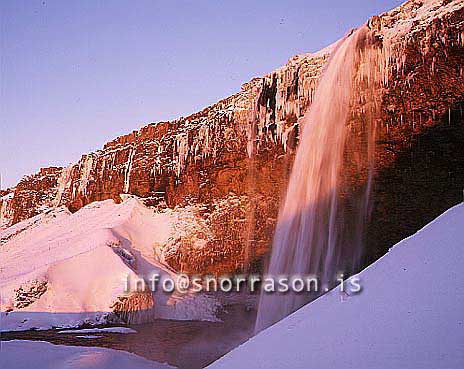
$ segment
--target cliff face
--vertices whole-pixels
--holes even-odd
[[[376,174],[373,195],[372,219],[367,232],[367,242],[366,263],[372,262],[384,253],[389,246],[412,234],[450,207],[462,201],[462,191],[464,187],[464,118],[463,114],[464,102],[464,4],[460,1],[409,1],[399,8],[371,20],[372,27],[377,27],[379,34],[383,35],[383,44],[387,46],[395,57],[389,61],[392,71],[383,94],[380,118],[378,124],[376,156]]]
[[[66,168],[47,168],[32,176],[26,177],[13,189],[0,192],[0,227],[6,227],[54,206],[65,205],[74,211],[91,202],[111,198],[118,200],[121,193],[128,193],[143,197],[148,205],[175,207],[201,204],[201,214],[213,234],[206,252],[200,257],[193,251],[176,254],[166,261],[175,267],[183,265],[187,272],[230,271],[250,265],[269,249],[280,202],[298,143],[300,120],[311,104],[318,80],[334,46],[316,53],[295,56],[284,66],[261,78],[256,78],[242,86],[241,91],[193,115],[173,121],[154,123],[105,144],[101,150],[85,155],[77,162]],[[369,20],[368,24],[375,34],[386,56],[380,113],[377,121],[376,170],[373,215],[369,228],[367,256],[370,260],[381,254],[387,247],[424,224],[448,207],[459,201],[464,183],[464,166],[462,105],[464,98],[463,66],[464,60],[464,7],[461,1],[409,1],[398,8]],[[354,123],[353,130],[362,130],[362,122]]]
[[[145,198],[147,204],[174,207],[201,203],[206,206],[203,212],[215,226],[216,244],[214,253],[221,256],[222,238],[227,233],[227,238],[238,257],[242,252],[242,246],[258,226],[262,245],[264,250],[269,243],[279,203],[278,197],[285,187],[285,175],[291,163],[291,156],[296,147],[298,134],[298,120],[310,104],[322,68],[329,56],[330,48],[315,55],[307,54],[294,57],[283,67],[261,78],[257,78],[242,86],[241,91],[193,115],[170,122],[154,123],[105,144],[101,150],[85,155],[77,162],[66,168],[45,168],[38,174],[26,177],[13,190],[2,193],[2,225],[8,226],[54,206],[67,205],[72,212],[91,202],[112,198],[118,202],[122,193],[129,193]],[[256,219],[253,214],[260,211]]]

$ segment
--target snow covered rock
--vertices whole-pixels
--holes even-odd
[[[214,320],[217,304],[213,299],[193,294],[182,296],[160,293],[126,291],[126,281],[147,278],[152,273],[171,276],[174,280],[176,275],[170,267],[160,262],[153,250],[153,244],[165,244],[172,233],[175,214],[171,211],[159,213],[147,208],[135,198],[130,198],[117,205],[111,200],[93,203],[72,214],[67,211],[58,211],[39,215],[0,232],[0,257],[2,261],[0,282],[2,311],[1,330],[45,329],[55,327],[73,327],[85,324],[124,323],[144,323],[157,318],[186,319],[205,319]]]

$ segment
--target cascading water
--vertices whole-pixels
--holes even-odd
[[[292,171],[284,203],[279,215],[268,272],[269,277],[304,275],[312,274],[318,277],[320,286],[333,286],[339,272],[351,273],[358,268],[362,249],[363,227],[369,212],[369,202],[372,180],[375,129],[371,113],[375,106],[375,101],[370,87],[378,73],[370,63],[374,53],[365,45],[369,43],[369,27],[363,26],[340,41],[331,57],[319,83],[312,106],[302,120],[303,132]],[[276,322],[308,302],[314,295],[292,293],[278,294],[269,294],[262,292],[256,324],[256,332]],[[349,123],[356,118],[362,123],[354,128]],[[353,106],[361,107],[356,113]]]

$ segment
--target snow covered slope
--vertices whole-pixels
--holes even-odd
[[[123,292],[127,275],[132,281],[139,276],[145,277],[154,272],[175,277],[175,272],[159,261],[160,248],[172,237],[173,225],[178,223],[178,215],[175,211],[155,212],[142,204],[135,198],[127,198],[119,205],[110,200],[92,203],[73,214],[62,207],[39,215],[0,232],[0,266],[1,316],[0,327],[2,331],[33,328],[74,327],[86,323],[94,324],[114,321],[113,306],[121,301],[120,297],[133,297],[135,306],[125,306],[130,311],[139,310],[141,314],[133,313],[131,319],[147,321],[155,318],[186,319],[214,319],[216,302],[202,295],[174,295],[158,294],[142,298]]]
[[[452,208],[415,234],[399,243],[386,255],[359,274],[363,288],[361,293],[350,296],[335,289],[254,337],[210,366],[212,368],[357,368],[464,368],[464,277],[462,270],[464,263],[464,204]]]
[[[103,348],[85,347],[66,346],[54,345],[46,342],[16,341],[8,341],[2,343],[0,353],[0,366],[4,368],[29,369],[33,367],[42,369],[63,368],[71,369],[76,368],[109,369],[130,369],[134,368],[141,369],[151,369],[172,368],[171,366],[147,360],[136,355],[117,350]]]

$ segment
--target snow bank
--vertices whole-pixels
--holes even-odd
[[[90,347],[81,347],[54,345],[46,342],[34,341],[16,341],[10,341],[2,342],[1,347],[0,362],[2,368],[29,369],[34,367],[44,369],[61,368],[72,369],[76,368],[109,369],[148,369],[171,368],[171,366],[147,360],[139,356],[121,351],[110,349]]]
[[[417,233],[399,243],[386,255],[358,274],[363,288],[361,293],[350,296],[335,289],[266,330],[212,364],[210,368],[351,368],[355,369],[372,368],[464,368],[464,276],[461,269],[464,264],[464,205],[460,204],[449,210]]]
[[[123,296],[128,296],[124,289],[127,278],[133,281],[139,277],[146,277],[154,273],[175,277],[175,272],[158,260],[153,246],[166,244],[173,231],[173,225],[176,221],[176,214],[172,211],[157,213],[141,204],[136,198],[127,198],[120,205],[111,200],[92,203],[73,214],[61,209],[37,216],[0,232],[0,259],[2,263],[0,270],[1,309],[2,313],[0,331],[12,330],[45,329],[56,327],[77,327],[83,324],[104,324],[114,318],[112,306]],[[170,295],[159,293],[153,298],[156,308],[152,312],[150,306],[139,314],[145,320],[158,318],[204,320],[216,320],[217,301],[203,295]],[[137,319],[131,312],[130,319]]]
[[[86,329],[70,330],[66,330],[60,331],[57,333],[62,334],[73,334],[80,333],[78,334],[97,333],[117,333],[124,334],[133,333],[137,333],[137,331],[133,329],[125,327],[108,327],[106,328],[92,328]]]

